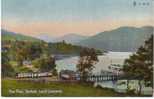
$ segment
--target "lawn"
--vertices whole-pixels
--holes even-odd
[[[77,97],[84,96],[94,96],[92,97],[99,96],[105,96],[103,97],[109,96],[107,97],[116,96],[114,97],[121,96],[125,96],[122,94],[117,93],[110,89],[95,88],[91,85],[84,84],[78,83],[72,83],[56,82],[44,83],[46,82],[41,82],[23,81],[19,81],[11,79],[2,79],[2,96],[20,96],[37,96],[35,97],[44,96],[48,97],[51,96],[79,96]],[[33,92],[29,93],[25,93],[25,89],[26,90],[33,90]],[[55,92],[55,90],[62,91],[59,93],[52,93],[53,89]],[[48,90],[50,91],[45,92],[44,90]],[[13,91],[17,91],[15,93],[11,92]],[[44,91],[44,93],[41,93],[42,90],[42,92]],[[37,91],[37,93],[34,92]],[[24,90],[24,93],[21,92],[23,92]],[[47,93],[48,92],[50,93]]]

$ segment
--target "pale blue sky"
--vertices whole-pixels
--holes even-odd
[[[36,20],[40,20],[44,21],[45,20],[59,21],[74,19],[81,20],[85,20],[89,18],[95,20],[104,18],[108,17],[112,18],[116,17],[120,18],[139,17],[143,17],[148,15],[149,13],[150,7],[148,6],[138,6],[134,7],[133,5],[133,1],[152,1],[150,0],[2,0],[2,18],[4,19],[11,18],[15,18],[23,20],[29,20],[31,21]]]
[[[151,8],[152,4],[148,5],[150,6],[133,6],[133,2],[136,1],[145,2],[152,2],[152,0],[2,0],[2,20],[5,24],[5,28],[10,28],[10,24],[14,25],[13,24],[12,21],[17,21],[14,23],[19,23],[45,22],[63,22],[72,21],[70,22],[84,21],[93,20],[91,21],[106,20],[127,20],[144,19],[147,17],[151,18]],[[8,26],[6,25],[9,24]],[[42,32],[44,31],[39,31]]]

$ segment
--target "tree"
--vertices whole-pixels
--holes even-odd
[[[43,48],[45,51],[47,47],[43,45],[45,44],[41,42],[28,42],[22,41],[18,41],[16,42],[15,43],[13,47],[12,45],[12,51],[16,53],[14,53],[15,55],[16,61],[17,61],[19,66],[22,66],[23,65],[23,61],[26,60],[33,60],[37,58],[40,58],[43,53],[45,54],[47,53],[43,52]]]
[[[26,55],[26,50],[21,49],[19,48],[16,53],[16,59],[18,63],[18,66],[22,66],[23,64],[23,60],[24,62],[25,57],[27,54]]]
[[[153,87],[153,65],[152,67],[153,63],[153,34],[149,39],[145,41],[145,44],[138,49],[136,53],[131,56],[130,57],[130,58],[125,60],[124,66],[123,70],[126,76],[127,75],[129,77],[135,77],[139,79],[138,86],[139,84],[139,90],[138,94],[141,94],[142,86],[141,82],[142,80],[145,81],[145,85],[148,82],[150,82],[150,86]]]
[[[35,42],[37,43],[28,44],[30,45],[26,47],[28,48],[24,48],[27,50],[29,57],[27,57],[31,60],[36,59],[34,58],[39,58],[43,52],[43,47],[45,50],[46,46],[45,48],[44,45],[41,43]]]
[[[77,65],[77,71],[80,73],[81,81],[86,81],[86,77],[90,74],[91,74],[92,71],[94,67],[94,63],[95,65],[97,61],[98,63],[98,59],[96,51],[92,48],[93,49],[85,48],[80,52],[80,56],[79,63]]]
[[[38,67],[39,71],[44,72],[48,72],[52,70],[55,71],[56,64],[55,63],[55,59],[52,57],[44,57],[40,58],[34,61],[36,62],[33,62],[33,64],[37,69]]]
[[[2,77],[10,77],[14,76],[15,72],[13,68],[9,63],[9,56],[8,58],[7,52],[2,52]]]
[[[18,64],[18,66],[23,66],[23,62],[28,56],[29,55],[27,50],[26,47],[27,49],[26,42],[22,41],[16,41],[12,47],[13,48],[11,48],[14,53],[12,54],[16,54],[14,56]]]

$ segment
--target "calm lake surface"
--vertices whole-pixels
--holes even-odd
[[[134,53],[132,52],[109,52],[104,55],[100,56],[98,56],[99,62],[93,66],[95,66],[95,69],[93,71],[94,74],[98,74],[102,71],[100,70],[112,72],[108,67],[109,65],[114,64],[118,64],[123,65],[125,59],[130,58],[128,57]],[[95,81],[94,86],[97,86],[98,85],[102,87],[111,88],[118,92],[126,92],[127,88],[126,84],[126,80],[120,80],[116,81],[110,81],[96,82]],[[62,70],[72,70],[76,71],[76,66],[78,62],[79,58],[79,57],[76,56],[76,57],[65,58],[61,60],[57,60],[56,63],[58,72]],[[142,93],[147,95],[152,94],[152,89],[151,87],[147,87],[143,86],[143,88]],[[138,90],[139,86],[138,85],[138,80],[135,80],[131,81],[129,85],[130,85],[132,89],[134,89]],[[124,83],[125,84],[120,84],[120,83]]]
[[[109,65],[112,64],[120,64],[122,65],[125,59],[129,58],[130,55],[132,55],[132,52],[109,52],[104,55],[98,56],[99,61],[96,65],[95,63],[95,69],[92,71],[95,73],[102,71],[100,70],[110,71],[108,68]],[[80,57],[75,56],[75,57],[66,58],[61,60],[56,61],[57,66],[57,70],[59,71],[68,69],[66,70],[74,70],[74,71],[76,70],[76,66],[78,62],[79,58]]]

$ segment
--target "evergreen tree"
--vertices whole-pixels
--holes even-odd
[[[124,71],[125,75],[127,75],[128,79],[130,77],[135,77],[139,80],[138,85],[139,83],[139,90],[138,94],[141,94],[142,87],[141,80],[145,81],[145,85],[146,84],[149,82],[150,82],[150,86],[153,87],[153,34],[149,39],[145,41],[145,44],[138,49],[136,53],[131,56],[130,57],[130,58],[125,60],[123,71]]]

